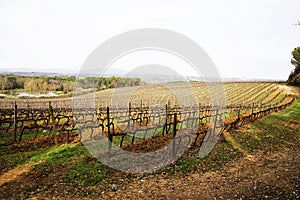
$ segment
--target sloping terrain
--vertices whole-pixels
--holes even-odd
[[[117,171],[104,166],[91,156],[83,146],[75,140],[70,143],[64,143],[61,138],[58,146],[53,146],[54,142],[44,137],[38,138],[29,142],[5,146],[1,144],[0,159],[1,163],[0,182],[0,199],[47,199],[51,198],[68,199],[205,199],[300,199],[300,99],[285,110],[271,115],[260,120],[233,131],[225,134],[225,141],[219,143],[209,155],[202,159],[198,158],[197,150],[185,156],[166,168],[150,174],[128,174]],[[296,94],[296,90],[289,88]]]

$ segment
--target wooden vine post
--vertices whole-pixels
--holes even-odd
[[[51,101],[49,101],[49,108],[50,118],[52,123],[52,127],[54,139],[55,145],[57,145],[57,140],[56,131],[55,120],[53,112],[53,108],[51,104]]]
[[[238,114],[238,120],[240,120],[241,108],[241,104],[239,105]]]
[[[166,104],[165,107],[166,118],[165,119],[165,125],[164,125],[162,134],[164,137],[165,129],[166,131],[166,135],[168,132],[167,128],[168,122],[168,113],[169,115],[168,108],[168,104]]]
[[[214,120],[213,123],[214,121],[213,128],[213,134],[215,138],[215,134],[217,123],[219,112],[218,108],[216,108]]]
[[[128,129],[130,127],[131,113],[131,102],[129,102],[129,107],[128,111],[129,109],[128,114],[129,112],[128,117]]]
[[[14,107],[14,140],[16,143],[17,137],[17,105],[15,100]]]
[[[262,110],[262,101],[260,101],[260,113]]]
[[[175,158],[176,156],[176,148],[175,150],[176,146],[176,140],[175,142],[176,133],[177,129],[176,131],[177,125],[177,114],[175,111],[174,116],[173,133],[172,148],[172,157]]]
[[[108,150],[110,151],[112,147],[112,136],[110,132],[110,116],[109,107],[107,107],[107,120],[108,134],[108,147],[109,149]]]

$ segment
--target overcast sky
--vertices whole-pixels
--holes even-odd
[[[214,62],[219,72],[222,77],[266,78],[286,80],[293,67],[290,63],[291,52],[295,47],[300,46],[300,26],[293,25],[300,20],[300,0],[294,0],[209,0],[205,1],[199,0],[183,0],[179,1],[173,0],[138,0],[80,1],[72,0],[68,1],[56,0],[44,1],[40,0],[32,1],[0,0],[0,68],[25,68],[66,72],[75,72],[80,68],[87,57],[98,45],[117,34],[139,28],[158,28],[169,29],[183,34],[196,42],[204,49]],[[126,70],[126,65],[147,64],[133,61],[134,55],[129,62],[126,58],[118,65]],[[151,62],[160,65],[160,59]],[[141,55],[135,58],[141,60]]]

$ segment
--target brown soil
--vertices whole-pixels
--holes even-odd
[[[0,176],[0,186],[4,185],[4,184],[14,180],[19,176],[26,173],[30,171],[30,170],[29,166],[25,166],[21,168],[15,168],[6,173],[4,173],[4,174]]]
[[[110,189],[108,190],[102,186],[91,187],[87,190],[90,194],[82,196],[71,194],[68,185],[64,183],[62,176],[65,168],[56,169],[52,172],[48,174],[43,174],[32,170],[29,166],[14,169],[4,174],[0,178],[0,197],[7,199],[20,199],[24,197],[23,191],[30,187],[36,187],[38,190],[31,194],[27,194],[30,199],[47,199],[51,198],[78,199],[175,199],[296,199],[300,198],[300,134],[298,140],[288,145],[288,147],[275,152],[271,152],[267,154],[263,152],[258,152],[254,154],[249,154],[237,160],[226,165],[218,171],[212,171],[205,173],[193,173],[185,175],[168,175],[163,173],[144,177],[135,177],[129,184],[122,184],[121,181],[117,184],[109,185]],[[291,121],[285,125],[287,126],[300,129],[300,122]],[[80,190],[82,188],[78,185],[76,189]]]
[[[210,172],[202,174],[195,173],[182,177],[173,176],[172,177],[161,175],[138,180],[115,192],[104,193],[100,199],[109,199],[113,198],[120,199],[150,199],[241,199],[293,199],[300,198],[300,156],[299,145],[294,144],[291,148],[265,155],[260,152],[256,154],[244,157],[235,162],[231,163],[220,170],[216,172]]]

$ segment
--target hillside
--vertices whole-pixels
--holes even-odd
[[[66,134],[60,134],[58,147],[54,145],[53,140],[45,133],[39,133],[37,139],[33,132],[25,133],[23,142],[10,143],[9,139],[13,134],[2,132],[0,160],[3,164],[0,169],[0,199],[22,199],[26,198],[37,199],[114,199],[165,199],[269,199],[295,199],[300,197],[300,172],[299,168],[300,162],[300,137],[299,133],[300,125],[300,102],[298,98],[291,106],[284,110],[245,124],[237,129],[226,132],[224,140],[219,142],[207,157],[199,159],[197,149],[190,151],[175,162],[156,172],[140,174],[136,173],[132,174],[115,170],[104,165],[96,160],[79,141],[77,136],[70,141],[66,142]],[[255,99],[266,103],[271,99],[278,101],[282,98],[277,91],[286,92],[296,95],[297,91],[292,87],[287,87],[283,85],[273,88],[273,84],[232,83],[227,86],[228,97],[240,101]],[[235,91],[239,91],[239,97],[235,95]],[[241,91],[242,87],[246,91]]]

